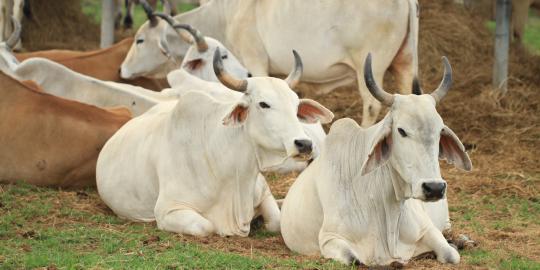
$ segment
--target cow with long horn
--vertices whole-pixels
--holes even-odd
[[[436,110],[436,106],[449,90],[452,79],[452,71],[447,59],[443,58],[445,69],[444,76],[438,88],[430,94],[390,95],[375,82],[371,67],[371,54],[365,61],[364,74],[366,85],[373,97],[391,109],[383,120],[371,127],[364,129],[351,119],[340,119],[332,125],[320,155],[298,178],[288,192],[282,207],[281,226],[283,238],[287,246],[294,251],[308,255],[320,254],[347,264],[355,262],[370,265],[387,265],[394,262],[405,263],[413,257],[433,250],[441,263],[459,263],[460,255],[444,238],[442,231],[450,227],[446,194],[447,182],[442,178],[438,159],[445,159],[460,169],[469,171],[473,168],[461,142],[451,129],[445,125]]]
[[[239,98],[226,100],[214,98],[204,92],[212,92],[212,89],[202,89],[184,92],[177,101],[159,103],[145,114],[130,121],[112,137],[102,149],[97,164],[97,180],[98,192],[106,204],[119,216],[141,222],[156,221],[159,229],[178,233],[202,236],[211,234],[248,236],[251,221],[257,215],[262,215],[268,230],[279,231],[280,212],[260,172],[279,166],[288,158],[308,160],[313,150],[312,141],[305,133],[301,123],[329,123],[334,115],[319,103],[309,99],[300,99],[290,87],[301,74],[301,59],[296,55],[296,64],[289,83],[283,80],[269,77],[237,78],[224,67],[220,51],[216,50],[213,58],[214,68],[218,77],[227,87],[242,92]]]

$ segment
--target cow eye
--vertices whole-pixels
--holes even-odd
[[[264,102],[260,102],[259,105],[260,107],[265,109],[270,108],[270,104],[269,106],[268,104]]]
[[[137,39],[136,42],[136,44],[140,44],[144,42],[144,39]]]
[[[401,128],[398,128],[398,131],[402,137],[407,137],[407,133]]]
[[[223,58],[223,60],[228,58],[228,55],[224,54],[226,55],[222,55],[221,58],[222,60]]]

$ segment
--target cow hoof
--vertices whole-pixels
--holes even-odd
[[[350,253],[346,255],[346,260],[347,260],[346,264],[349,265],[351,265],[362,266],[363,264],[359,258],[351,251],[348,252]]]
[[[444,253],[439,255],[437,259],[442,263],[458,264],[460,261],[460,256],[457,250],[454,248],[450,246],[448,246],[444,252]]]

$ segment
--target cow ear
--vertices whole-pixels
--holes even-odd
[[[223,119],[223,124],[227,126],[237,126],[243,124],[247,118],[248,114],[248,108],[247,104],[241,103],[237,103],[239,104],[235,105],[231,112]]]
[[[194,71],[199,69],[202,68],[203,63],[203,59],[199,58],[195,59],[194,59],[187,61],[186,62],[183,67],[191,71]]]
[[[375,137],[369,154],[361,169],[361,174],[365,175],[371,172],[387,162],[390,156],[392,149],[392,136],[391,121],[388,117],[385,122]]]
[[[298,107],[298,111],[297,115],[300,120],[305,123],[315,123],[319,121],[324,124],[331,122],[334,117],[333,113],[325,107],[313,100],[309,99],[301,99]]]
[[[453,164],[458,168],[467,171],[472,171],[472,164],[470,159],[467,153],[466,153],[463,145],[455,133],[449,128],[445,126],[441,132],[439,147],[439,159],[446,159],[448,163]]]
[[[170,56],[170,51],[167,40],[166,36],[166,32],[164,29],[160,37],[160,39],[158,45],[160,50],[165,56],[169,58]]]

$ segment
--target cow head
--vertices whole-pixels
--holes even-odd
[[[186,24],[177,24],[171,16],[161,13],[155,13],[155,15],[163,19],[175,30],[181,30],[178,34],[182,39],[191,45],[185,54],[181,66],[189,73],[201,79],[208,81],[213,81],[218,82],[213,69],[213,58],[216,50],[220,51],[224,68],[232,75],[240,79],[251,77],[247,70],[238,60],[222,43],[215,39],[209,37],[205,37],[196,29]],[[172,52],[170,42],[174,45],[174,41],[169,39],[163,35],[161,47],[165,49],[165,53],[172,59],[179,52]],[[190,34],[186,35],[182,30]],[[166,31],[162,33],[165,35]]]
[[[147,15],[148,19],[138,30],[133,43],[120,68],[120,76],[125,79],[133,79],[142,76],[152,78],[164,78],[172,70],[177,69],[180,65],[180,60],[169,57],[169,50],[163,46],[168,43],[166,40],[178,40],[177,33],[170,28],[166,22],[155,16],[152,9],[147,3],[142,2],[143,7]],[[174,44],[178,47],[184,46],[184,51],[187,50],[187,44]]]
[[[223,124],[228,126],[245,128],[255,147],[260,169],[266,169],[279,165],[288,157],[292,157],[300,159],[308,159],[312,153],[312,141],[304,132],[300,122],[309,123],[314,123],[318,121],[322,123],[329,123],[333,118],[333,113],[315,101],[308,99],[300,99],[292,89],[298,83],[302,73],[302,63],[298,54],[294,50],[295,62],[295,67],[285,80],[267,77],[259,77],[240,80],[228,73],[224,68],[220,51],[216,50],[214,54],[214,68],[216,77],[228,88],[245,93],[239,102],[232,107],[230,111],[223,119]]]
[[[371,94],[384,105],[392,107],[379,128],[372,142],[370,153],[362,168],[362,174],[369,173],[386,162],[390,162],[391,166],[400,177],[393,179],[397,198],[414,198],[426,201],[436,201],[445,197],[446,183],[441,176],[438,159],[445,159],[459,168],[468,171],[472,169],[471,162],[461,142],[451,129],[444,125],[443,120],[437,112],[435,106],[446,94],[450,87],[452,79],[451,67],[447,59],[443,58],[445,70],[444,77],[438,88],[430,94],[423,94],[416,79],[414,83],[413,95],[392,95],[386,92],[378,86],[373,78],[371,67],[371,55],[367,56],[364,69],[365,82]]]

